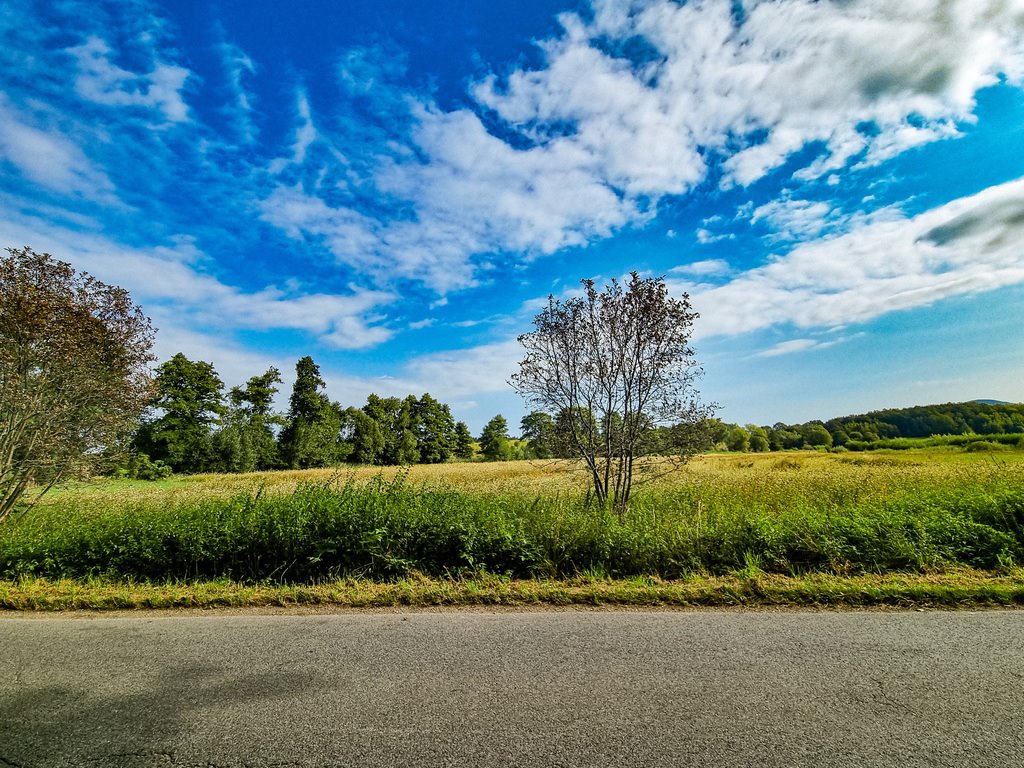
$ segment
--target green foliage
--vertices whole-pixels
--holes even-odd
[[[1017,434],[994,434],[984,435],[968,434],[960,435],[933,436],[928,438],[898,438],[870,441],[850,440],[843,445],[846,449],[852,451],[898,450],[923,449],[941,447],[960,448],[968,452],[1024,448],[1024,436]]]
[[[40,254],[27,247],[6,249],[8,254],[0,259],[0,522],[17,509],[27,509],[24,496],[31,486],[44,491],[70,476],[88,477],[132,431],[151,394],[152,326],[124,289],[105,284],[46,253]]]
[[[967,402],[884,410],[830,420],[825,425],[832,434],[843,429],[851,439],[868,442],[889,438],[922,438],[940,435],[987,435],[1013,433],[1024,433],[1024,404],[992,404],[980,402]]]
[[[42,577],[166,579],[227,578],[244,581],[317,582],[346,575],[388,580],[416,572],[435,577],[483,571],[520,577],[564,577],[598,573],[613,577],[649,576],[680,578],[695,573],[836,573],[933,572],[964,567],[999,569],[1024,564],[1024,480],[1020,467],[999,467],[971,462],[927,483],[912,481],[895,459],[822,457],[847,470],[815,475],[808,459],[780,458],[787,466],[743,480],[742,470],[728,481],[699,479],[637,493],[630,515],[624,519],[576,494],[463,491],[441,484],[411,486],[401,472],[392,479],[304,485],[285,496],[259,490],[222,499],[183,494],[115,504],[83,495],[58,497],[0,529],[0,578]]]
[[[469,460],[475,457],[475,451],[474,440],[468,427],[465,422],[456,422],[455,431],[455,442],[454,455],[460,459]]]
[[[753,452],[766,452],[770,450],[770,442],[767,430],[768,429],[751,424],[747,424],[746,429],[749,435],[749,450]]]
[[[509,438],[507,422],[503,416],[498,414],[485,425],[479,440],[481,453],[487,461],[506,461],[511,459],[513,455],[513,448]]]
[[[342,417],[341,437],[349,447],[347,458],[352,463],[369,465],[378,464],[384,449],[385,441],[379,424],[362,410],[350,407],[343,412]]]
[[[553,418],[547,413],[540,411],[534,411],[521,418],[521,437],[527,441],[528,450],[531,458],[546,459],[555,457],[557,448],[556,426]]]
[[[342,415],[340,406],[331,402],[321,390],[325,385],[317,365],[310,356],[298,359],[296,366],[296,378],[289,401],[289,408],[286,424],[279,437],[279,448],[281,459],[286,467],[300,469],[332,466],[345,458],[350,447],[341,440]]]
[[[228,472],[251,472],[277,468],[280,464],[277,442],[272,427],[281,425],[282,420],[271,412],[273,399],[282,380],[278,369],[272,367],[264,374],[250,378],[245,387],[233,387],[229,394],[229,406],[222,429],[214,436],[215,449],[218,456],[218,470]]]
[[[172,475],[172,469],[161,461],[153,461],[146,454],[136,452],[124,457],[114,472],[115,477],[127,479],[151,481],[166,479]]]
[[[735,424],[729,431],[725,440],[725,445],[727,450],[737,452],[745,452],[749,450],[750,444],[750,435],[745,429]]]
[[[446,462],[452,456],[456,446],[456,426],[448,405],[440,403],[425,392],[418,400],[410,398],[409,403],[411,414],[412,430],[416,438],[416,448],[420,462],[429,464]]]
[[[412,396],[402,399],[395,397],[382,398],[372,393],[363,408],[364,412],[378,423],[383,440],[383,445],[377,463],[385,465],[402,465],[418,463],[420,456],[416,435],[414,431],[413,404],[417,401]]]
[[[171,466],[175,472],[190,473],[208,471],[215,465],[216,453],[211,430],[225,412],[223,400],[223,384],[211,363],[190,360],[180,352],[157,368],[155,380],[157,395],[152,406],[164,413],[159,418],[143,423],[135,439],[138,450]]]

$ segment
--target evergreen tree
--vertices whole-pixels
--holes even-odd
[[[468,427],[465,422],[460,421],[455,424],[455,439],[454,455],[460,459],[469,460],[473,458],[475,454],[474,440]]]
[[[280,436],[279,447],[283,463],[290,468],[306,468],[330,466],[342,459],[344,452],[340,443],[342,420],[340,407],[330,401],[320,390],[326,385],[321,377],[319,367],[308,355],[296,361],[296,377],[290,398],[286,425]]]

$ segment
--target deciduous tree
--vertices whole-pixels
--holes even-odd
[[[163,412],[161,416],[142,425],[136,438],[137,447],[155,460],[162,460],[176,472],[194,473],[211,470],[214,459],[212,429],[225,412],[223,401],[223,384],[211,363],[191,360],[180,352],[156,368],[156,397],[152,404],[155,409]]]
[[[551,415],[542,411],[533,411],[522,418],[521,423],[521,437],[526,440],[528,449],[533,458],[542,459],[548,459],[555,456],[556,446],[556,431],[555,422]]]
[[[507,421],[502,415],[498,414],[485,425],[479,440],[481,453],[488,461],[508,461],[512,455],[512,445],[509,440]]]
[[[103,283],[48,254],[25,247],[7,249],[8,256],[0,259],[0,521],[10,515],[33,483],[45,490],[73,473],[89,474],[106,451],[133,430],[151,392],[150,364],[154,329],[124,289]]]
[[[273,400],[282,381],[279,370],[272,366],[263,375],[251,377],[244,387],[236,386],[231,389],[228,397],[229,405],[224,428],[216,435],[223,470],[231,472],[250,472],[275,468],[279,463],[278,449],[273,427],[282,423],[281,418],[272,412]]]
[[[695,429],[713,408],[701,404],[694,384],[700,370],[689,342],[696,316],[686,295],[673,299],[663,279],[645,279],[634,273],[624,285],[614,280],[600,293],[591,279],[582,281],[583,295],[562,301],[550,296],[547,307],[534,318],[534,331],[518,337],[526,353],[510,383],[530,403],[550,413],[591,414],[591,419],[567,418],[571,447],[589,472],[597,500],[624,514],[632,491],[637,460],[660,441],[650,439],[659,425],[671,426],[677,435],[683,435],[688,425]],[[673,455],[678,462],[687,459],[696,441],[679,440]]]

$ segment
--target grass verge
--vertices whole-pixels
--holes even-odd
[[[0,609],[26,611],[258,608],[298,606],[360,609],[400,607],[469,606],[544,607],[549,606],[668,607],[866,607],[875,606],[961,608],[1024,605],[1024,569],[998,573],[965,569],[941,574],[892,573],[881,575],[842,576],[823,574],[795,577],[760,573],[723,576],[700,576],[670,581],[651,578],[616,579],[579,577],[563,580],[511,579],[483,574],[472,578],[436,579],[417,575],[392,582],[346,579],[312,585],[246,584],[226,580],[158,583],[129,581],[27,578],[0,582]]]

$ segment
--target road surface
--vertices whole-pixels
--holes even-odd
[[[1024,767],[1024,612],[452,612],[311,615],[198,615],[74,618],[0,616],[0,766],[405,766],[852,766]]]

